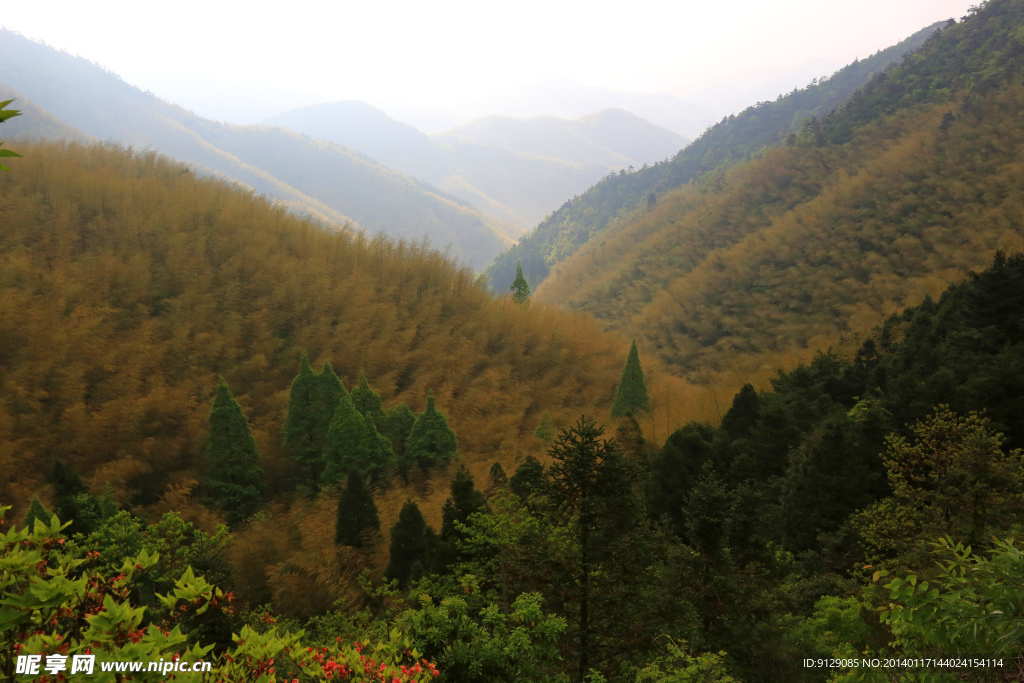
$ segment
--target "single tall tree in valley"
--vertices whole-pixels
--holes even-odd
[[[516,276],[510,288],[512,295],[512,300],[518,304],[524,304],[528,301],[530,293],[530,287],[523,275],[521,264],[517,264]]]
[[[641,365],[635,340],[633,340],[626,363],[617,388],[611,413],[613,417],[638,414],[649,409],[650,405]]]
[[[407,442],[405,458],[410,461],[415,461],[423,468],[447,464],[458,449],[458,443],[455,433],[449,428],[446,416],[435,407],[435,399],[432,392],[428,392],[426,409],[417,417]]]

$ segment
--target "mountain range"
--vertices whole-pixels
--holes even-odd
[[[536,225],[566,198],[584,191],[608,172],[659,161],[680,151],[690,140],[621,109],[605,110],[570,121],[549,116],[524,119],[501,116],[485,117],[431,137],[410,126],[396,121],[379,109],[360,102],[345,101],[304,107],[267,119],[264,124],[283,127],[320,139],[331,141],[361,152],[395,170],[428,183],[524,231]]]

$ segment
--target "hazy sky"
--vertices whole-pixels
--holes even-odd
[[[307,0],[268,3],[177,0],[173,3],[28,1],[5,3],[0,20],[4,26],[104,65],[137,86],[200,111],[227,100],[267,107],[282,99],[289,100],[280,110],[320,100],[359,99],[370,102],[407,102],[459,111],[468,103],[534,82],[559,77],[620,90],[685,94],[720,82],[765,79],[813,60],[842,64],[889,46],[935,20],[962,16],[976,0],[861,0],[841,3],[824,0],[640,0],[609,2],[602,0],[522,0],[512,3],[453,0],[385,2],[315,2]]]

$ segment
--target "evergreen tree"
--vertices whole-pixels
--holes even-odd
[[[394,459],[394,453],[389,439],[377,430],[375,419],[372,413],[365,416],[367,431],[367,441],[369,456],[366,472],[369,476],[380,477],[387,467]]]
[[[345,489],[339,500],[337,511],[335,543],[357,548],[361,548],[368,533],[379,531],[380,523],[372,495],[358,469],[354,468],[349,473]]]
[[[364,417],[368,416],[372,416],[376,424],[382,425],[385,419],[385,416],[381,400],[378,394],[370,388],[364,374],[360,373],[357,382],[357,386],[351,393],[351,397],[356,408]]]
[[[456,524],[466,524],[471,514],[488,511],[483,495],[474,487],[474,478],[464,466],[460,468],[450,485],[451,494],[444,504],[442,511],[442,526],[437,551],[432,559],[432,570],[437,573],[444,573],[454,564],[463,559],[458,547],[458,542],[465,536]]]
[[[649,401],[635,339],[632,343],[630,351],[617,388],[611,414],[614,418],[649,410]]]
[[[205,482],[209,503],[224,512],[229,524],[234,525],[248,518],[260,507],[264,486],[264,473],[247,420],[240,406],[233,396],[225,380],[220,377],[209,419],[209,467]]]
[[[409,436],[415,423],[416,417],[406,404],[402,403],[389,409],[386,414],[385,421],[380,427],[383,432],[391,441],[396,460],[401,463],[407,463],[405,456],[404,456]]]
[[[641,597],[623,585],[637,581],[642,573],[633,563],[642,551],[635,532],[640,526],[642,506],[632,490],[638,470],[619,453],[615,440],[603,440],[604,428],[582,416],[574,426],[561,432],[548,452],[553,461],[549,471],[551,500],[571,535],[575,549],[572,564],[572,588],[570,600],[578,607],[575,625],[575,651],[578,655],[578,680],[583,682],[592,664],[603,656],[593,651],[599,640],[602,645],[624,638],[624,634],[611,635],[619,629],[612,612],[647,609],[636,600]]]
[[[314,409],[313,405],[317,391],[318,380],[310,365],[307,353],[304,350],[301,356],[299,372],[293,380],[290,387],[288,406],[284,429],[284,442],[290,453],[305,473],[305,480],[315,483],[317,465],[322,449],[317,450]]]
[[[546,409],[542,414],[540,421],[534,431],[534,436],[549,442],[554,438],[555,433],[555,429],[549,413]]]
[[[406,461],[414,460],[424,468],[447,464],[458,449],[456,434],[449,428],[447,419],[443,413],[436,409],[434,396],[431,391],[427,397],[426,409],[417,417],[409,436],[405,456]]]
[[[509,488],[523,501],[528,501],[531,495],[544,493],[546,480],[544,467],[534,456],[530,456],[518,467],[509,481]]]
[[[646,443],[639,424],[633,415],[627,415],[616,429],[616,440],[623,454],[635,465],[642,468],[647,468],[647,460]]]
[[[406,501],[401,511],[397,522],[391,530],[390,560],[384,575],[386,579],[397,581],[399,588],[406,589],[410,582],[422,576],[428,566],[428,550],[433,533],[427,525],[416,503],[410,499]]]
[[[746,383],[734,398],[732,405],[723,417],[721,423],[721,429],[734,439],[748,437],[753,431],[757,424],[760,410],[760,405],[757,393],[753,386]]]
[[[528,302],[530,291],[529,285],[523,275],[521,263],[516,267],[516,276],[510,288],[512,292],[512,301],[518,304],[524,304]]]
[[[686,497],[694,485],[704,463],[712,461],[713,455],[711,440],[713,432],[710,427],[696,423],[689,423],[671,435],[661,450],[651,460],[649,473],[644,490],[648,513],[654,519],[667,517],[674,532],[681,537],[685,536],[683,509],[686,503]]]
[[[25,528],[31,529],[34,528],[35,521],[38,520],[47,526],[50,524],[53,513],[48,510],[38,498],[34,496],[31,501],[30,506],[23,519],[22,524]]]
[[[346,392],[341,397],[327,432],[323,453],[323,468],[322,485],[327,486],[338,483],[347,472],[355,467],[365,474],[370,466],[372,452],[369,431],[364,418],[356,409],[351,397]]]
[[[500,462],[495,462],[492,466],[489,473],[490,479],[490,488],[494,490],[506,487],[508,484],[508,478]]]

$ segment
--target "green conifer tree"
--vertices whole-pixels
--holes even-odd
[[[459,469],[451,483],[449,496],[442,509],[442,525],[439,542],[435,554],[432,558],[432,570],[436,573],[445,573],[453,565],[463,559],[457,544],[464,536],[457,524],[467,524],[470,514],[487,511],[487,507],[483,494],[475,489],[473,476],[464,466]]]
[[[649,401],[635,339],[631,346],[628,357],[617,388],[611,414],[614,417],[640,413],[649,409]]]
[[[352,469],[347,477],[346,487],[339,500],[337,512],[335,543],[358,548],[363,547],[367,535],[379,531],[380,523],[373,497],[358,469]]]
[[[290,387],[288,406],[284,429],[284,441],[289,452],[303,471],[305,481],[315,482],[317,465],[322,449],[317,450],[314,410],[313,406],[318,380],[310,365],[308,356],[304,350],[300,359],[300,368]]]
[[[517,265],[515,281],[514,280],[510,288],[513,302],[520,304],[524,304],[528,302],[530,291],[529,285],[523,275],[521,263]]]
[[[526,460],[518,467],[509,481],[509,487],[522,501],[527,501],[531,495],[543,493],[545,487],[545,468],[534,456],[528,456]]]
[[[397,522],[391,530],[390,560],[385,572],[385,578],[397,581],[399,588],[404,589],[414,580],[422,576],[428,566],[428,551],[433,533],[427,525],[416,503],[408,499],[402,509]]]
[[[351,391],[351,397],[356,408],[364,417],[368,416],[372,416],[377,425],[382,425],[385,419],[385,415],[379,395],[370,388],[364,374],[360,373],[357,382],[357,387]]]
[[[369,451],[369,459],[366,474],[375,478],[379,478],[394,459],[394,454],[390,440],[377,430],[375,418],[372,413],[365,416],[367,431],[367,443]]]
[[[495,462],[492,466],[489,473],[490,477],[490,488],[494,490],[506,487],[508,484],[508,477],[500,462]]]
[[[555,429],[549,412],[545,410],[542,414],[540,421],[534,431],[534,436],[549,442],[554,438],[555,433]]]
[[[416,416],[406,404],[402,403],[389,409],[386,414],[384,423],[379,426],[381,430],[391,441],[396,461],[404,467],[408,464],[404,456],[409,436],[415,423]]]
[[[229,524],[234,525],[248,518],[260,507],[264,486],[264,473],[247,420],[240,406],[233,396],[225,380],[220,377],[209,419],[209,467],[204,484],[208,494],[208,500],[211,505],[224,512]]]
[[[417,417],[409,436],[405,456],[406,461],[415,461],[422,467],[442,466],[448,463],[458,448],[457,435],[449,428],[446,416],[435,407],[435,399],[432,392],[428,392],[426,409]]]
[[[34,529],[35,519],[48,526],[50,523],[53,513],[45,507],[38,497],[34,496],[31,501],[30,506],[23,519],[22,525],[26,528],[30,529]]]
[[[323,453],[324,468],[320,484],[327,486],[338,483],[346,473],[355,467],[364,473],[368,470],[371,458],[371,447],[368,429],[364,418],[356,409],[351,397],[345,392],[341,397],[327,432]]]

